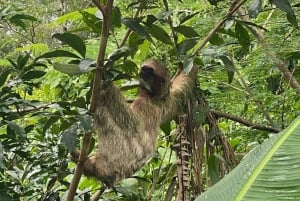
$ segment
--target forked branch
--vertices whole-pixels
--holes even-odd
[[[103,15],[103,19],[101,36],[100,41],[99,52],[97,60],[97,68],[94,73],[94,77],[90,107],[90,114],[94,114],[96,107],[97,99],[99,92],[101,88],[101,83],[104,66],[105,53],[107,45],[108,37],[109,37],[110,21],[111,14],[113,7],[113,0],[108,0],[105,6],[101,5],[98,0],[92,0],[95,4],[101,11]],[[68,193],[67,201],[73,201],[76,191],[78,185],[83,172],[83,168],[84,162],[88,154],[91,139],[93,131],[89,133],[84,135],[82,141],[82,146],[78,164],[71,182]]]

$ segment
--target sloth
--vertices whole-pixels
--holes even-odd
[[[94,119],[94,126],[98,139],[98,148],[94,155],[88,157],[84,162],[84,168],[83,172],[86,176],[93,177],[98,179],[107,186],[113,187],[116,182],[131,176],[147,162],[152,156],[156,149],[156,141],[160,125],[166,121],[170,120],[183,111],[183,106],[191,94],[197,75],[197,67],[194,66],[188,75],[183,71],[180,72],[171,80],[165,67],[157,61],[149,59],[142,64],[139,76],[140,76],[139,96],[131,103],[128,103],[118,87],[112,83],[106,84],[105,88],[100,92],[98,97]],[[77,151],[73,156],[73,160],[77,163],[81,151]]]

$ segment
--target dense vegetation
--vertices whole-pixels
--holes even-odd
[[[300,1],[260,0],[226,1],[222,0],[134,1],[115,1],[112,7],[107,1],[59,1],[39,0],[11,1],[5,0],[0,2],[0,89],[0,200],[65,200],[77,165],[69,160],[68,151],[86,145],[81,140],[92,133],[92,121],[90,115],[90,107],[93,103],[92,92],[96,74],[100,72],[103,77],[114,81],[123,91],[130,102],[137,94],[137,76],[140,63],[147,58],[155,58],[165,63],[173,75],[180,66],[188,72],[193,62],[199,66],[198,85],[194,95],[194,100],[187,104],[187,113],[173,121],[161,126],[157,152],[153,158],[131,178],[122,181],[113,189],[108,189],[100,195],[102,200],[193,200],[231,171],[252,148],[268,139],[270,133],[278,133],[289,125],[299,115],[300,103],[299,43],[300,39],[298,23]],[[82,177],[77,189],[76,200],[89,200],[91,195],[101,188],[101,184],[90,178]],[[97,144],[92,137],[91,149]]]

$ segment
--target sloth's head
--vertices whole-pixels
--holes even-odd
[[[167,70],[163,65],[158,62],[154,60],[147,60],[142,64],[140,72],[140,89],[142,94],[145,94],[151,97],[151,98],[158,99],[162,98],[168,95],[169,94],[170,80]]]

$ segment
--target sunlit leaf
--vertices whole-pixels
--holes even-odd
[[[149,40],[149,41],[153,41],[152,40],[149,34],[140,23],[138,20],[129,18],[126,18],[122,20],[123,25],[124,24],[133,31],[139,35]]]
[[[280,133],[273,136],[262,144],[253,149],[241,162],[237,167],[220,181],[195,200],[198,201],[218,201],[222,200],[231,201],[238,201],[242,200],[246,201],[273,200],[298,200],[300,193],[300,146],[298,146],[300,142],[300,118],[297,118],[289,127]]]
[[[40,57],[35,58],[35,60],[37,60],[41,58],[48,58],[63,57],[77,58],[81,58],[79,56],[71,52],[63,50],[53,50],[55,51],[48,52],[39,56]]]
[[[82,57],[83,58],[85,58],[86,52],[86,47],[84,41],[78,36],[77,35],[65,32],[66,33],[57,33],[52,36],[55,38],[56,38],[64,43],[68,45],[78,52]]]
[[[192,49],[197,43],[199,39],[200,38],[189,38],[191,39],[187,39],[178,44],[178,54],[181,55],[186,54],[188,50]]]
[[[162,42],[169,45],[172,45],[173,43],[170,37],[166,31],[164,29],[157,25],[153,24],[149,26],[148,27],[148,31],[153,37]]]
[[[192,37],[198,37],[199,35],[192,27],[188,26],[181,25],[181,26],[174,27],[174,30],[179,33],[183,34],[184,36],[189,38]]]

